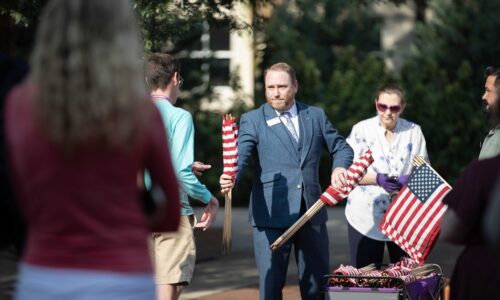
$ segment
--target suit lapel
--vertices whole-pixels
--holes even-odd
[[[302,143],[301,160],[301,165],[303,164],[308,153],[310,149],[312,138],[313,131],[311,118],[309,114],[309,110],[307,110],[307,106],[301,103],[297,102],[296,103],[298,111],[300,130],[300,134],[303,144]]]
[[[292,140],[292,138],[288,132],[288,130],[285,125],[280,122],[271,126],[270,127],[268,121],[277,119],[279,120],[275,110],[268,104],[264,104],[264,114],[266,125],[269,130],[274,133],[287,150],[290,152],[291,156],[296,158],[298,163],[299,157],[297,147]]]

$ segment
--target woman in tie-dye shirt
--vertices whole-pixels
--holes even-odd
[[[379,225],[390,203],[392,197],[405,185],[412,170],[411,159],[416,155],[421,155],[428,161],[425,139],[419,125],[400,118],[400,114],[404,111],[406,103],[403,91],[399,86],[390,84],[383,87],[378,91],[374,102],[377,112],[377,116],[361,121],[354,126],[347,140],[357,157],[369,149],[373,152],[374,162],[369,168],[367,173],[360,183],[349,195],[345,212],[348,223],[348,232],[350,245],[351,263],[357,267],[362,267],[372,263],[382,264],[385,243],[387,245],[391,262],[399,261],[404,252],[380,231]]]

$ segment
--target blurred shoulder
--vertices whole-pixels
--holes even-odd
[[[155,101],[154,103],[162,115],[172,122],[178,122],[179,120],[183,120],[187,121],[192,120],[192,116],[191,113],[184,109],[173,105],[169,102],[165,100]]]
[[[408,120],[401,118],[399,120],[399,126],[400,126],[402,130],[406,130],[410,129],[416,131],[420,131],[421,133],[421,127],[417,124]]]
[[[241,117],[241,119],[254,119],[258,117],[259,116],[263,115],[266,104],[267,105],[269,104],[265,103],[263,104],[257,108],[251,110],[242,114]]]
[[[18,111],[20,110],[24,111],[31,107],[33,98],[36,93],[36,88],[30,81],[25,81],[20,84],[14,87],[7,93],[5,102],[6,112],[7,113],[14,111],[20,112]]]
[[[370,118],[362,120],[353,125],[353,130],[354,128],[359,129],[364,129],[368,128],[372,129],[378,127],[379,125],[378,115]]]
[[[309,114],[326,115],[324,109],[320,107],[316,106],[309,105],[305,103],[297,101],[296,100],[297,109],[300,110],[307,110]]]

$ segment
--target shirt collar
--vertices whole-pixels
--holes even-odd
[[[397,122],[396,120],[396,125],[393,131],[395,133],[399,132],[401,128],[401,118],[398,118]],[[380,122],[379,116],[378,115],[374,118],[376,118],[377,124],[379,128],[380,131],[385,132],[386,130],[382,125]]]
[[[294,98],[294,103],[290,109],[282,112],[289,112],[292,118],[298,115],[298,111],[295,99]],[[277,114],[279,116],[283,113],[276,110],[275,111]]]
[[[497,125],[488,132],[488,136],[490,136],[494,134],[497,130],[500,130],[500,125]]]
[[[156,94],[152,94],[150,95],[153,100],[165,100],[170,103],[171,103],[171,102],[169,97],[165,95]]]

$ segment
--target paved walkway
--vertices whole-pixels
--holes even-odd
[[[233,243],[232,254],[223,257],[220,253],[222,236],[223,208],[219,213],[216,223],[207,232],[197,231],[196,235],[199,261],[196,266],[193,280],[183,293],[180,299],[219,300],[251,300],[258,299],[258,273],[254,262],[252,236],[251,228],[247,221],[248,212],[246,208],[233,208]],[[330,240],[330,269],[334,269],[341,264],[349,264],[347,230],[343,207],[328,208],[329,220],[327,224]],[[438,243],[426,262],[439,264],[442,268],[445,275],[450,276],[461,248],[438,242]],[[300,293],[298,288],[297,269],[292,257],[288,272],[287,285],[284,291],[284,299],[291,300],[300,299]],[[197,208],[197,216],[201,216],[201,210]]]

